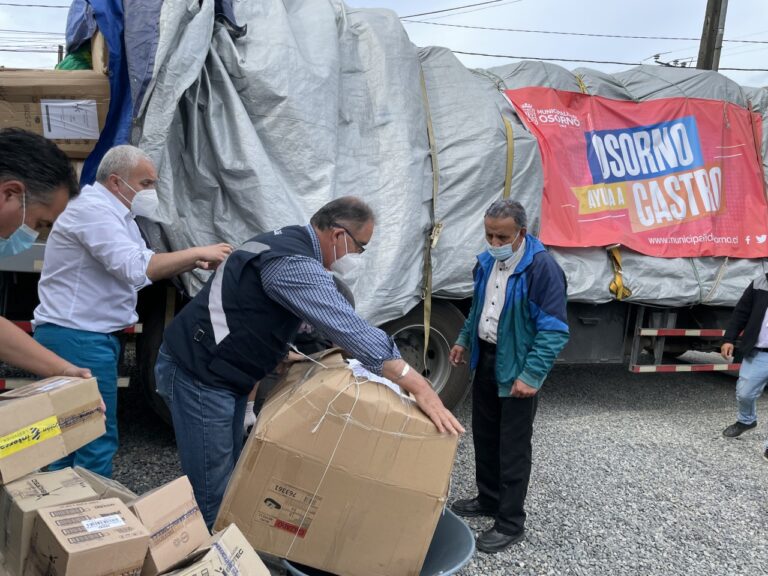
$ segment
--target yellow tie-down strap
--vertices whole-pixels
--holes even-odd
[[[614,296],[619,301],[632,295],[632,291],[624,285],[621,259],[621,255],[619,251],[619,245],[617,244],[606,248],[610,258],[614,273],[614,277],[609,286],[609,290]]]
[[[54,415],[34,423],[4,436],[0,437],[0,459],[10,456],[24,449],[40,443],[50,438],[60,435],[61,431],[57,416]]]

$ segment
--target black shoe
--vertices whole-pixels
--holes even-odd
[[[767,447],[763,453],[763,457],[767,462],[768,460],[768,449]]]
[[[745,424],[738,421],[723,430],[722,435],[725,437],[734,438],[739,436],[746,431],[756,427],[757,423],[756,421],[751,424]]]
[[[472,499],[464,499],[455,501],[451,506],[451,510],[458,515],[465,517],[473,517],[486,516],[493,517],[496,515],[496,511],[488,507],[482,505],[476,497]]]
[[[524,530],[514,535],[508,535],[497,531],[495,526],[481,533],[477,538],[476,546],[479,551],[490,554],[499,552],[505,550],[510,546],[522,540],[524,536]]]

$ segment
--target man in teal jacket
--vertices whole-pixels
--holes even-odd
[[[493,203],[485,214],[484,223],[488,250],[479,255],[474,274],[474,296],[470,314],[450,354],[450,361],[455,366],[464,362],[464,352],[470,350],[470,367],[476,371],[473,389],[473,428],[478,494],[475,498],[453,502],[452,511],[466,517],[495,516],[495,525],[478,536],[477,549],[487,553],[500,552],[523,538],[525,518],[524,504],[531,472],[532,452],[531,441],[539,391],[557,356],[568,341],[569,333],[566,317],[566,280],[562,270],[537,238],[526,234],[527,219],[523,205],[513,200],[500,200]]]

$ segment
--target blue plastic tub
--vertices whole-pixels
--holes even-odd
[[[446,508],[438,523],[421,571],[419,576],[445,576],[455,574],[470,561],[475,551],[475,541],[474,534],[462,519]],[[282,560],[283,565],[292,576],[333,576],[332,574],[286,560]],[[362,574],[358,576],[368,576]]]

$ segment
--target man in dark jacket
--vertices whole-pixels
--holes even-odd
[[[756,403],[768,382],[768,301],[768,274],[754,280],[747,287],[735,307],[728,324],[721,349],[722,356],[729,360],[733,357],[734,343],[743,329],[740,347],[743,355],[742,363],[736,388],[736,396],[738,408],[737,421],[723,430],[723,436],[731,438],[737,437],[757,425]],[[763,447],[763,457],[768,461],[768,440]]]
[[[199,293],[175,318],[166,329],[155,370],[158,391],[170,407],[182,466],[192,484],[196,498],[208,526],[212,526],[242,446],[243,423],[248,396],[255,382],[272,372],[288,353],[288,343],[293,341],[302,322],[309,323],[372,371],[395,382],[414,396],[415,401],[441,432],[462,433],[463,428],[442,402],[427,380],[403,360],[390,336],[361,319],[335,285],[328,270],[344,276],[352,269],[374,233],[374,214],[362,200],[345,196],[329,203],[314,214],[308,226],[290,226],[257,236],[235,249]]]
[[[498,552],[523,539],[526,516],[524,506],[531,471],[533,426],[538,400],[537,394],[569,336],[566,314],[566,280],[562,270],[538,239],[526,233],[526,213],[521,204],[511,200],[498,200],[488,208],[484,220],[488,249],[479,256],[474,276],[475,284],[472,308],[449,358],[453,366],[464,362],[464,351],[469,350],[471,369],[477,369],[473,386],[473,433],[478,494],[475,498],[455,501],[451,510],[465,517],[490,516],[495,518],[495,524],[477,537],[477,549],[487,553]]]

